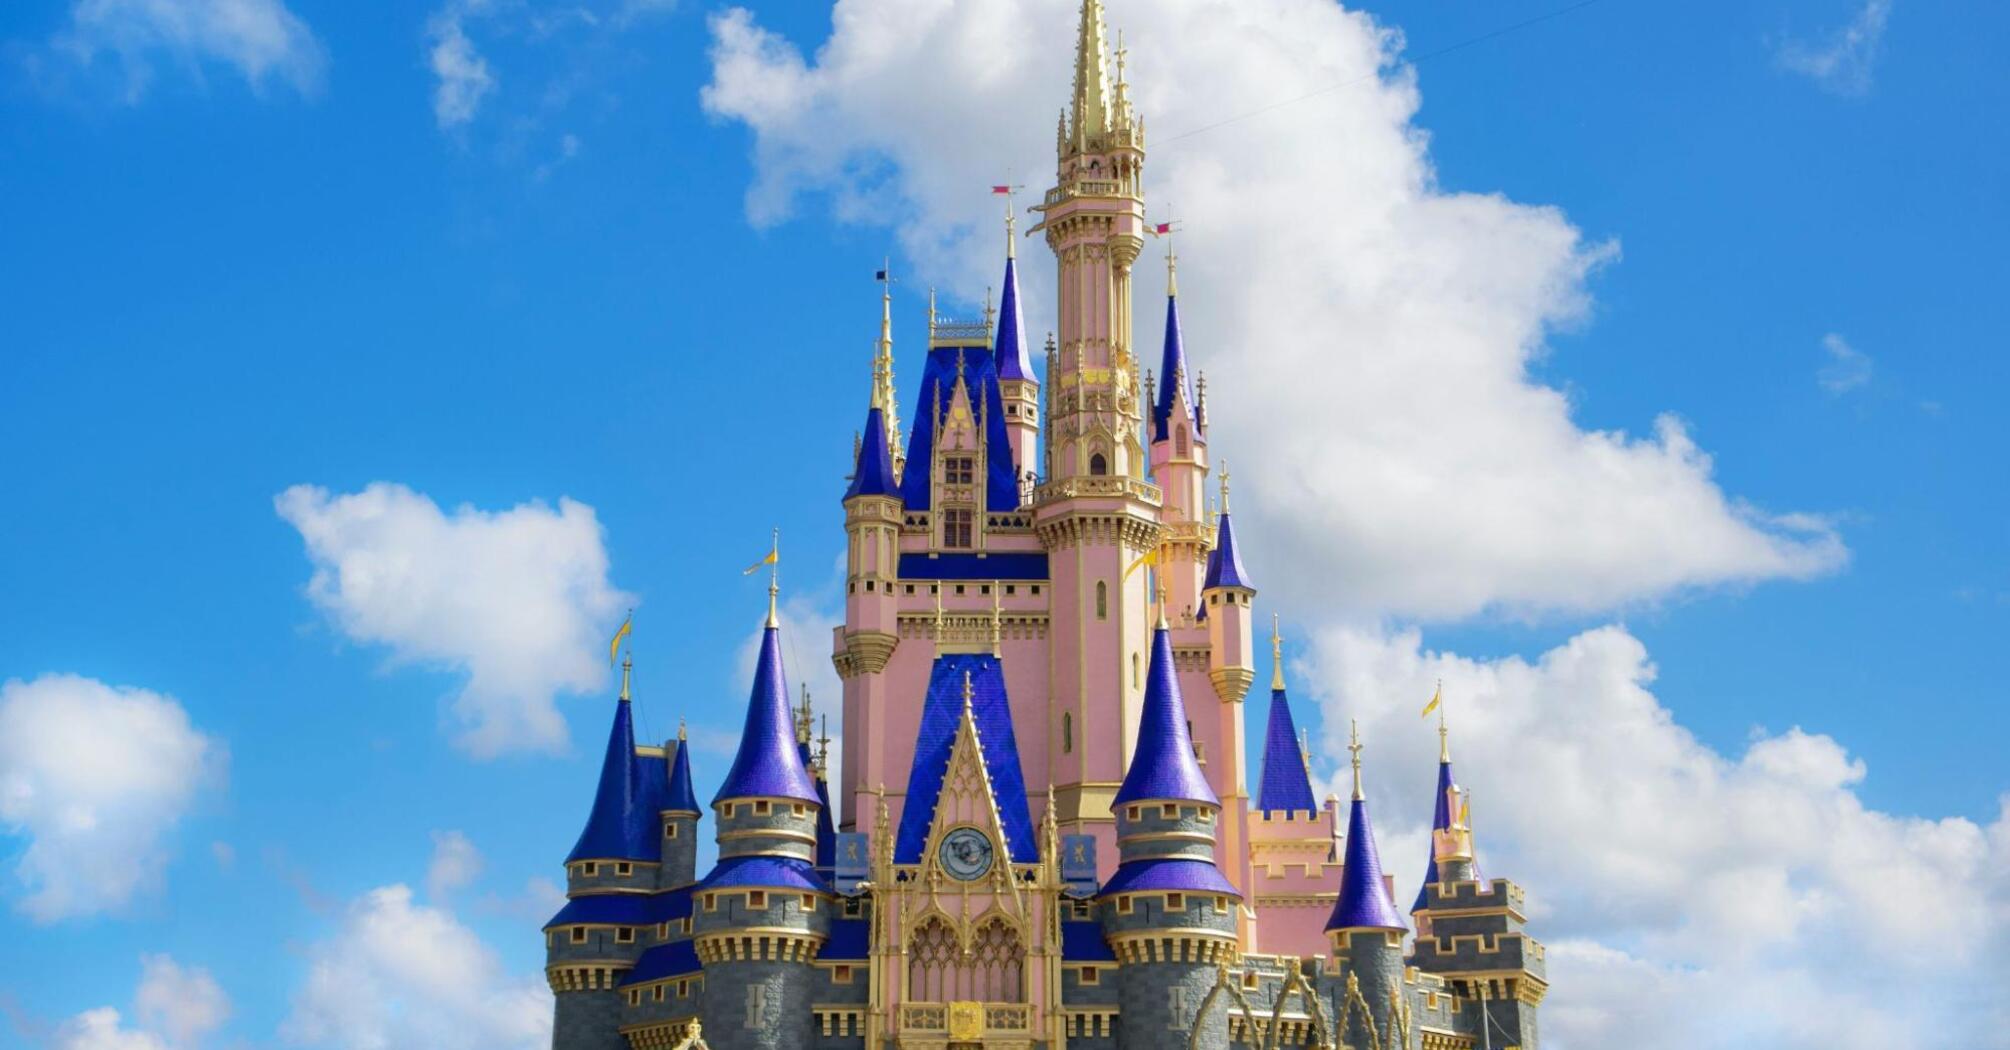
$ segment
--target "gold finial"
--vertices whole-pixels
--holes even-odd
[[[1163,235],[1166,241],[1167,295],[1174,298],[1177,294],[1176,270],[1177,260],[1176,250],[1172,238],[1173,231],[1172,224],[1168,222],[1166,231]]]
[[[965,714],[971,713],[973,704],[974,690],[971,672],[967,670],[963,673],[962,697]]]
[[[936,289],[932,285],[929,290],[928,314],[930,334],[932,340],[937,321],[936,296]]]
[[[773,543],[770,564],[771,573],[768,591],[768,608],[765,626],[771,628],[779,627],[778,612],[779,568],[779,527],[773,529]]]
[[[827,770],[828,747],[832,739],[828,733],[828,714],[821,715],[821,730],[819,738],[818,760],[819,770]]]
[[[1154,568],[1158,603],[1157,626],[1162,629],[1167,627],[1167,621],[1166,610],[1169,603],[1169,588],[1165,573],[1158,568]]]
[[[1310,770],[1310,755],[1308,730],[1301,728],[1299,732],[1299,748],[1301,755],[1301,761],[1309,776]]]
[[[993,288],[987,284],[984,311],[985,324],[987,331],[991,330],[995,324],[996,310],[992,300]]]
[[[1224,459],[1222,463],[1222,468],[1219,481],[1220,487],[1220,499],[1219,514],[1226,515],[1230,513],[1230,484],[1231,476],[1228,462]]]
[[[684,718],[680,715],[678,725],[677,738],[680,742],[688,739],[686,723]]]
[[[1350,718],[1350,742],[1347,748],[1351,753],[1353,780],[1353,800],[1359,801],[1364,799],[1361,759],[1362,746],[1358,730],[1358,721]]]
[[[801,701],[796,714],[796,730],[798,742],[805,745],[810,743],[814,719],[809,689],[805,681],[801,686]]]
[[[624,654],[622,666],[622,683],[619,697],[620,701],[629,701],[631,697],[631,688],[632,654]]]
[[[946,632],[945,613],[943,599],[943,586],[939,582],[934,586],[935,638],[939,653],[941,646],[946,642]]]
[[[1441,744],[1440,757],[1441,764],[1450,762],[1446,713],[1442,700],[1442,680],[1440,679],[1437,685],[1439,723],[1438,729]]]
[[[995,581],[991,588],[993,597],[991,632],[991,650],[994,658],[1002,658],[1002,601],[1001,597],[1002,587]]]
[[[1013,208],[1013,193],[1018,187],[1007,184],[1003,195],[1005,199],[1005,221],[1007,256],[1008,260],[1016,259],[1016,215]]]
[[[1282,692],[1285,688],[1282,658],[1282,645],[1279,615],[1273,612],[1273,630],[1271,642],[1273,661],[1273,673],[1272,688],[1274,692]]]

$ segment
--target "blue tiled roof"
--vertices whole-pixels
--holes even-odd
[[[1344,865],[1339,893],[1326,927],[1327,931],[1366,928],[1403,930],[1407,928],[1399,916],[1387,889],[1365,801],[1357,798],[1352,801],[1344,854]]]
[[[1448,830],[1453,822],[1450,808],[1450,790],[1457,786],[1451,763],[1447,761],[1440,761],[1438,781],[1437,799],[1432,827],[1434,831]],[[1423,909],[1427,903],[1427,886],[1440,881],[1434,846],[1429,851],[1425,878],[1412,909],[1413,913]],[[1485,886],[1486,880],[1475,857],[1473,864],[1473,879]]]
[[[906,864],[919,862],[939,800],[963,706],[963,679],[968,671],[972,687],[971,707],[980,747],[1005,834],[1008,855],[1013,862],[1028,863],[1038,858],[1002,667],[997,658],[988,654],[941,654],[935,659],[924,703],[907,793],[895,844],[895,862]]]
[[[1211,861],[1189,859],[1155,858],[1120,864],[1117,870],[1101,890],[1102,895],[1148,891],[1176,891],[1226,894],[1240,899],[1241,895]]]
[[[868,960],[870,944],[870,921],[863,918],[835,918],[831,920],[829,937],[818,956],[822,960],[851,961]]]
[[[777,627],[769,626],[764,629],[742,738],[733,764],[713,802],[737,798],[762,797],[790,798],[810,802],[818,801],[813,781],[796,748]]]
[[[664,808],[668,810],[701,813],[701,808],[696,800],[690,764],[688,741],[680,739],[674,743],[675,756],[670,769],[667,794],[664,800]]]
[[[1119,805],[1142,800],[1187,800],[1219,805],[1219,801],[1197,764],[1187,723],[1186,711],[1175,671],[1167,628],[1160,626],[1155,628],[1135,751],[1114,802]]]
[[[643,984],[667,978],[686,976],[702,972],[693,940],[685,939],[651,947],[642,953],[635,966],[621,982],[622,987]]]
[[[626,893],[610,893],[579,896],[570,900],[546,923],[544,928],[572,925],[604,925],[651,926],[683,919],[691,914],[690,887],[650,894]]]
[[[1170,438],[1170,422],[1177,403],[1176,395],[1185,384],[1187,372],[1183,349],[1176,296],[1168,295],[1164,342],[1157,400],[1153,410],[1153,442],[1164,441]],[[1191,411],[1192,400],[1190,396],[1180,408],[1188,424],[1194,423]]]
[[[978,347],[932,347],[926,360],[918,405],[914,416],[900,492],[907,509],[923,512],[932,508],[932,470],[936,417],[952,403],[960,360],[974,410],[981,409],[984,417],[985,477],[985,511],[1004,512],[1018,508],[1019,492],[1011,445],[1008,438],[997,373],[990,348]]]
[[[999,378],[1003,380],[1031,380],[1035,378],[1025,342],[1023,321],[1017,285],[1015,259],[1007,258],[994,351]]]
[[[784,889],[828,893],[830,888],[809,863],[795,858],[759,855],[722,859],[698,886],[700,890],[739,887]]]
[[[1286,692],[1281,689],[1273,689],[1257,803],[1257,808],[1265,813],[1283,811],[1311,811],[1317,808],[1307,774]]]
[[[902,580],[977,580],[1044,581],[1050,579],[1048,555],[1044,552],[1000,552],[957,554],[932,554],[924,552],[910,552],[899,555],[899,575]]]
[[[1061,925],[1063,962],[1114,962],[1117,958],[1104,936],[1100,923],[1093,921],[1063,921]]]
[[[658,860],[656,814],[642,784],[637,766],[631,706],[627,700],[618,701],[595,798],[585,827],[567,858],[567,863],[587,859]]]
[[[868,411],[853,476],[844,498],[849,499],[862,496],[899,496],[898,481],[895,475],[882,412],[878,407],[871,407]]]
[[[1224,512],[1219,515],[1216,549],[1209,556],[1203,590],[1219,587],[1239,587],[1255,589],[1242,564],[1234,538],[1231,514]]]

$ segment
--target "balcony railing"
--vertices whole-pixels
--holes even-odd
[[[1034,492],[1035,504],[1063,498],[1099,496],[1132,496],[1155,504],[1162,501],[1161,490],[1155,485],[1119,475],[1084,475],[1048,482],[1037,487]]]
[[[902,1035],[942,1036],[954,1041],[971,1041],[993,1036],[1022,1035],[1031,1032],[1033,1024],[1032,1007],[1027,1004],[969,1002],[947,1003],[909,1003],[900,1005],[899,1024]]]

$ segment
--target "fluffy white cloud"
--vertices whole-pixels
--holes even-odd
[[[1649,689],[1656,673],[1643,644],[1620,627],[1583,632],[1531,663],[1516,657],[1486,662],[1422,649],[1419,633],[1330,628],[1313,637],[1309,684],[1323,692],[1324,754],[1341,756],[1347,718],[1358,718],[1368,744],[1368,780],[1384,850],[1406,895],[1422,876],[1436,737],[1418,725],[1417,709],[1442,678],[1454,728],[1453,751],[1472,803],[1483,867],[1528,887],[1538,936],[1555,944],[1546,1029],[1558,1046],[1726,1047],[1928,1047],[1942,1042],[1943,1024],[1974,1025],[2010,955],[2010,819],[1999,811],[1987,827],[1964,818],[1922,819],[1872,810],[1856,792],[1867,771],[1833,739],[1798,729],[1755,733],[1741,756],[1722,755],[1688,733]]]
[[[1872,377],[1873,365],[1868,355],[1856,349],[1838,333],[1829,333],[1820,341],[1828,361],[1817,371],[1817,383],[1828,394],[1838,396],[1868,385]]]
[[[483,868],[483,858],[471,841],[460,831],[435,831],[433,835],[434,851],[428,867],[427,886],[429,900],[436,905],[444,905],[454,892],[472,884]]]
[[[1701,587],[1826,573],[1845,560],[1844,546],[1824,520],[1765,512],[1723,493],[1707,456],[1675,415],[1657,417],[1646,435],[1579,427],[1564,393],[1531,375],[1550,332],[1587,317],[1587,279],[1617,248],[1587,241],[1558,210],[1438,186],[1417,114],[1418,80],[1399,60],[1400,35],[1324,0],[1173,0],[1122,6],[1134,97],[1149,126],[1149,203],[1161,217],[1179,216],[1187,351],[1212,377],[1215,451],[1235,462],[1253,567],[1274,597],[1344,604],[1356,612],[1452,619],[1479,611],[1597,610]],[[991,183],[1050,184],[1054,113],[1069,87],[1076,0],[947,5],[916,0],[841,0],[813,61],[739,9],[714,17],[713,78],[702,94],[707,109],[753,129],[756,173],[746,204],[756,223],[781,220],[805,193],[822,194],[840,219],[889,223],[928,276],[974,299],[999,278],[998,222]],[[1141,282],[1139,342],[1152,363],[1159,338],[1149,265]],[[1051,268],[1029,267],[1028,316],[1041,317]],[[1289,550],[1293,572],[1263,573],[1268,553]]]
[[[275,78],[306,94],[319,89],[325,63],[324,52],[309,27],[280,0],[77,0],[71,6],[71,26],[56,45],[86,64],[105,51],[117,55],[127,73],[127,97],[136,98],[151,80],[153,60],[161,56],[193,70],[210,61],[234,67],[256,90]]]
[[[162,1033],[173,1047],[190,1047],[221,1026],[230,1014],[230,1000],[208,971],[199,967],[183,967],[166,954],[142,956],[143,976],[135,993],[134,1010],[141,1022],[149,1029]]]
[[[558,750],[567,743],[566,728],[552,701],[558,691],[581,692],[605,686],[604,640],[633,598],[611,586],[600,526],[591,507],[563,498],[555,509],[536,501],[494,513],[463,505],[445,514],[432,500],[401,485],[379,482],[355,493],[333,496],[324,489],[300,484],[277,496],[276,511],[300,532],[315,570],[306,592],[342,632],[355,641],[389,646],[395,661],[467,671],[467,684],[450,705],[460,747],[481,758],[524,749]]]
[[[158,886],[170,853],[165,842],[191,806],[200,787],[220,779],[226,762],[222,743],[195,730],[182,706],[174,699],[140,688],[118,687],[75,675],[49,674],[30,681],[10,680],[0,687],[0,826],[28,841],[15,870],[27,892],[17,906],[35,921],[46,922],[119,910],[140,893]]]
[[[295,996],[281,1035],[300,1044],[337,1050],[389,1050],[408,1047],[455,1050],[547,1050],[551,1038],[552,998],[541,975],[523,976],[507,973],[493,950],[447,910],[414,904],[409,887],[395,884],[372,891],[350,905],[337,932],[308,948],[308,975]]]
[[[443,130],[449,130],[472,121],[483,100],[495,87],[495,80],[487,63],[465,31],[464,18],[487,8],[486,0],[462,0],[438,10],[428,21],[429,65],[437,80],[433,98],[433,108],[437,124]]]
[[[56,1050],[169,1050],[168,1045],[156,1034],[124,1027],[119,1011],[109,1006],[84,1012],[64,1023],[55,1034],[54,1043]]]
[[[1816,41],[1789,40],[1778,51],[1778,60],[1783,68],[1807,76],[1829,92],[1849,96],[1863,95],[1872,88],[1875,63],[1880,54],[1892,4],[1890,0],[1867,0],[1848,24]]]

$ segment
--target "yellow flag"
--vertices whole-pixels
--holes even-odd
[[[763,567],[778,563],[778,548],[771,548],[770,552],[761,559],[743,571],[743,575],[750,575]]]
[[[620,627],[614,635],[610,643],[610,667],[616,662],[621,642],[630,633],[632,626],[632,613]]]
[[[1441,702],[1442,690],[1441,682],[1434,695],[1427,705],[1422,710],[1420,717],[1428,717],[1432,712],[1438,708]]]
[[[1122,579],[1127,580],[1130,575],[1141,566],[1157,566],[1157,549],[1155,548],[1141,556],[1127,567],[1123,572]]]

